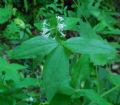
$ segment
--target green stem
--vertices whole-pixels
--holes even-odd
[[[98,74],[98,67],[96,65],[96,73],[97,85],[97,90],[99,94],[100,92],[100,82]]]
[[[115,90],[120,87],[120,86],[116,86],[107,91],[102,94],[101,97],[103,97],[109,94]]]

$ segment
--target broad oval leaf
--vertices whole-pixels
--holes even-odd
[[[68,40],[64,42],[64,46],[72,51],[72,52],[84,54],[111,54],[109,53],[114,54],[115,54],[116,51],[114,51],[116,50],[105,41],[100,39],[101,40],[97,39],[89,39],[81,37],[76,37],[74,38],[68,39]]]
[[[43,77],[44,85],[47,97],[50,102],[51,100],[58,91],[61,90],[60,87],[66,87],[66,85],[68,85],[70,80],[69,71],[69,60],[67,56],[64,51],[64,48],[61,46],[59,46],[49,55],[45,64],[44,72],[43,73]]]
[[[13,50],[9,51],[8,54],[11,58],[15,59],[30,58],[34,58],[40,55],[42,56],[46,55],[52,51],[57,45],[57,44],[56,40],[55,40],[51,38],[46,38],[42,36],[39,36],[35,37],[22,43],[22,44]]]

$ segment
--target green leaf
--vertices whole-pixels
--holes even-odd
[[[113,105],[104,99],[93,90],[91,89],[80,89],[76,91],[76,96],[79,97],[84,96],[90,100],[91,100],[91,101],[93,104],[94,105],[94,104],[99,105]]]
[[[43,31],[42,30],[43,25],[41,21],[39,22],[34,23],[34,25],[39,31]]]
[[[108,27],[109,28],[115,25],[117,21],[116,20],[112,15],[114,15],[110,12],[102,11],[98,18],[100,19],[98,20],[102,22],[101,23],[105,26],[103,27]],[[109,20],[109,21],[108,22],[108,20]]]
[[[20,88],[27,88],[33,86],[38,86],[39,82],[37,79],[31,78],[24,78],[23,80],[19,80],[21,81],[17,83],[16,82],[15,87]]]
[[[108,73],[108,77],[109,81],[113,83],[115,85],[120,86],[120,75],[112,73]]]
[[[63,43],[65,47],[71,50],[72,52],[84,54],[111,54],[109,53],[114,54],[115,53],[115,49],[106,42],[107,41],[96,39],[89,39],[81,37],[77,37],[69,39]]]
[[[92,40],[93,39],[102,40],[102,38],[98,35],[96,33],[96,28],[94,31],[92,28],[90,25],[91,24],[86,23],[81,21],[79,29],[80,29],[80,36],[86,38],[90,40],[91,39]],[[104,65],[111,61],[115,58],[116,55],[114,54],[108,53],[110,54],[89,54],[90,56],[91,63],[92,61],[94,64],[95,65]]]
[[[47,97],[49,101],[53,98],[56,93],[60,90],[60,87],[63,87],[69,85],[70,78],[69,75],[69,60],[67,56],[64,51],[63,47],[61,46],[59,46],[49,55],[45,64],[43,76],[44,84]]]
[[[10,96],[7,96],[3,95],[5,96],[0,96],[0,104],[3,105],[15,105],[15,101],[14,98],[9,95]]]
[[[2,24],[8,21],[12,15],[12,8],[8,7],[4,7],[6,8],[0,8],[0,24]]]
[[[120,35],[120,29],[116,28],[111,28],[108,30],[103,31],[103,34],[112,34],[113,36],[118,35]]]
[[[17,25],[13,22],[11,22],[7,27],[5,30],[4,32],[3,30],[3,34],[7,39],[11,40],[15,40],[20,39],[20,31],[21,31],[19,26]]]
[[[116,55],[117,54],[94,54],[96,55],[92,54],[90,56],[91,63],[92,61],[94,64],[95,65],[104,65],[108,63],[109,61],[109,63],[113,61],[111,60],[115,60],[114,59]]]
[[[20,73],[17,71],[25,68],[25,67],[21,65],[17,64],[12,64],[14,63],[10,64],[5,60],[6,59],[0,58],[0,71],[1,75],[2,73],[6,73],[4,74],[5,76],[5,80],[10,80],[19,81],[21,76],[20,77]]]
[[[70,101],[70,97],[66,95],[60,94],[56,94],[54,98],[52,100],[50,104],[51,105],[69,105]]]
[[[20,102],[16,105],[30,105],[25,102]]]
[[[80,24],[79,28],[80,36],[83,37],[90,39],[89,38],[91,39],[92,38],[99,38],[101,37],[97,35],[95,31],[94,31],[89,23],[86,23],[81,21]]]
[[[81,4],[79,9],[78,7],[78,13],[84,17],[88,17],[92,15],[96,17],[99,17],[100,13],[99,7],[101,2],[101,0],[93,1],[95,0],[81,0],[80,3]]]
[[[8,87],[4,85],[3,81],[0,81],[0,94],[5,92],[8,91]]]
[[[102,31],[106,28],[106,24],[103,22],[102,22],[98,23],[98,24],[94,26],[93,30],[95,30],[97,32],[101,32]]]
[[[72,85],[75,87],[79,87],[80,85],[81,80],[84,80],[89,77],[91,69],[90,65],[89,62],[90,64],[89,57],[86,55],[81,55],[81,56],[78,60],[76,64],[74,66],[72,70],[71,77],[72,75]]]
[[[78,19],[80,18],[67,17],[65,18],[64,19],[64,23],[65,25],[64,30],[72,30],[77,31],[78,27],[77,29],[78,26],[77,25],[77,22],[78,24],[80,20]]]
[[[38,36],[36,37],[35,37],[22,43],[22,44],[13,50],[9,51],[8,54],[12,59],[16,59],[29,58],[34,58],[38,56],[44,56],[51,52],[57,45],[57,44],[56,40],[55,40],[51,38],[46,38],[42,36]]]
[[[119,33],[119,30],[117,29],[112,28],[114,27],[114,26],[117,22],[115,18],[114,19],[112,15],[114,15],[110,12],[102,11],[98,18],[98,19],[100,22],[98,24],[94,26],[94,30],[99,33],[108,34],[113,34],[117,33],[115,34]],[[108,20],[109,20],[109,21],[108,22]]]

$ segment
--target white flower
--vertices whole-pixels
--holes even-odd
[[[43,36],[45,36],[49,37],[50,33],[49,31],[51,31],[47,28],[42,28],[43,32],[42,33]]]
[[[50,26],[47,24],[47,20],[44,20],[43,23],[43,27]]]
[[[65,24],[58,24],[58,26],[57,26],[59,31],[63,31],[65,26]]]
[[[58,16],[56,17],[58,21],[64,21],[64,18],[60,16]]]
[[[49,37],[50,33],[49,25],[48,25],[46,20],[44,20],[42,28],[42,35],[47,38]]]
[[[34,98],[32,97],[30,97],[25,100],[28,102],[33,102],[34,100]]]
[[[64,18],[59,16],[55,17],[57,18],[57,28],[59,32],[60,32],[62,36],[65,36],[63,32],[64,30],[65,25],[64,20]]]

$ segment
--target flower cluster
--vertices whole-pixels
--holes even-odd
[[[65,36],[63,32],[65,26],[64,19],[63,17],[59,16],[55,17],[57,18],[57,28],[59,32],[60,32],[62,36]]]
[[[47,38],[48,38],[50,34],[49,24],[47,24],[47,20],[44,20],[43,24],[42,25],[42,35]]]

